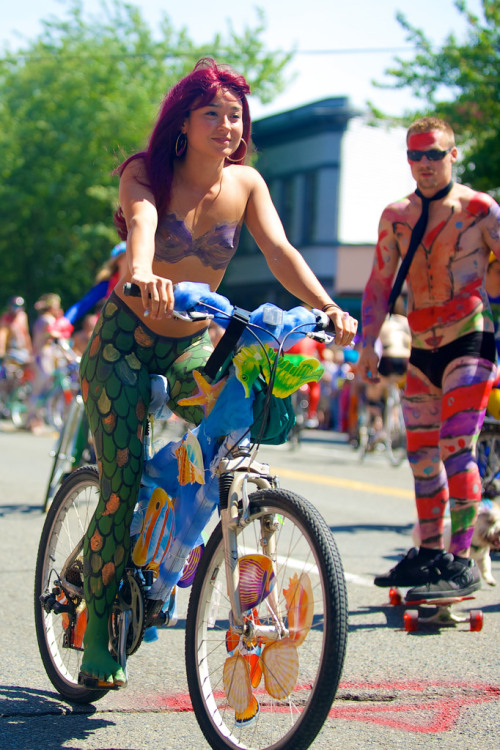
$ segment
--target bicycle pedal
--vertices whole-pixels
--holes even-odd
[[[84,674],[80,672],[78,676],[78,684],[81,686],[91,690],[99,690],[103,689],[112,690],[118,690],[127,686],[127,682],[119,683],[112,683],[93,677]]]

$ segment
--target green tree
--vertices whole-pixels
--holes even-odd
[[[462,159],[458,169],[462,182],[471,184],[474,188],[498,195],[500,191],[500,150],[498,146],[500,134],[500,0],[482,0],[483,20],[469,11],[466,0],[456,0],[455,5],[466,20],[467,28],[465,39],[461,42],[451,33],[440,50],[434,51],[423,31],[412,26],[403,14],[397,14],[398,21],[408,33],[408,40],[414,44],[417,53],[411,61],[395,58],[396,66],[385,72],[395,80],[387,86],[394,88],[410,88],[414,96],[425,102],[425,108],[413,113],[406,113],[401,122],[407,124],[417,117],[426,114],[436,115],[450,122],[462,147]]]
[[[111,173],[124,157],[144,147],[162,97],[177,80],[191,70],[198,58],[209,55],[231,64],[246,76],[254,94],[262,101],[268,101],[286,86],[284,71],[292,55],[265,49],[261,39],[266,24],[262,10],[257,10],[257,25],[238,34],[229,24],[226,36],[220,34],[200,47],[193,44],[186,29],[175,30],[166,14],[154,36],[137,7],[119,0],[103,4],[99,20],[84,17],[81,0],[70,0],[65,19],[45,20],[40,36],[15,53],[5,50],[0,59],[0,304],[11,294],[24,294],[30,305],[42,292],[53,291],[61,293],[65,306],[79,298],[93,283],[94,275],[118,239],[111,218],[117,202],[118,179]]]

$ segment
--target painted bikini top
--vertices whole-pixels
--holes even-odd
[[[170,213],[165,215],[158,225],[155,238],[155,251],[154,260],[175,263],[190,255],[194,255],[205,265],[217,270],[226,268],[237,249],[241,229],[241,225],[237,222],[218,225],[196,238],[191,233],[182,220],[178,220],[174,214]]]

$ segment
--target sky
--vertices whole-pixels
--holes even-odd
[[[222,0],[128,0],[141,9],[143,17],[154,30],[163,14],[168,15],[175,29],[186,27],[189,36],[197,45],[210,41],[217,32],[225,34],[229,20],[237,33],[257,24],[256,6],[265,7],[267,31],[263,38],[268,49],[298,50],[287,73],[296,77],[284,93],[265,106],[250,96],[251,116],[255,119],[291,109],[324,98],[346,96],[354,107],[363,112],[368,100],[387,114],[399,116],[406,110],[416,109],[419,104],[406,90],[383,90],[372,85],[372,79],[382,82],[389,80],[384,74],[396,55],[411,60],[414,53],[406,38],[406,33],[396,20],[396,12],[401,11],[413,26],[423,30],[431,42],[438,48],[452,31],[460,39],[464,37],[466,22],[451,0],[289,0],[258,0],[250,3]],[[349,243],[373,242],[381,210],[390,202],[412,191],[414,187],[406,160],[405,131],[401,128],[391,131],[363,126],[362,118],[353,118],[342,141],[341,200],[339,223],[340,240]],[[53,17],[64,18],[68,0],[23,0],[17,3],[3,0],[1,13],[0,49],[4,41],[11,51],[22,45],[19,35],[32,40],[43,30],[39,20]],[[100,0],[82,0],[85,14],[99,19]],[[481,0],[467,0],[469,9],[481,16]]]
[[[295,46],[297,53],[288,71],[295,79],[283,94],[266,106],[251,98],[251,117],[256,118],[284,111],[320,99],[335,96],[347,96],[355,107],[365,110],[368,99],[388,114],[399,115],[406,109],[415,108],[416,104],[407,91],[381,90],[372,85],[372,79],[382,82],[390,80],[383,73],[393,62],[395,55],[411,60],[412,50],[406,39],[406,33],[396,20],[397,11],[403,12],[411,24],[423,30],[433,44],[440,45],[451,31],[463,38],[465,26],[464,19],[454,6],[454,0],[343,0],[258,0],[254,3],[228,2],[224,0],[190,0],[184,3],[177,0],[130,0],[140,8],[144,19],[154,28],[163,14],[167,13],[176,29],[185,26],[191,38],[197,43],[208,42],[218,32],[226,33],[229,20],[237,32],[257,23],[256,6],[266,7],[267,29],[264,39],[269,49],[291,50]],[[13,51],[20,44],[19,35],[32,40],[42,29],[39,21],[54,16],[64,18],[67,0],[24,0],[19,3],[3,1],[1,15],[0,44],[5,41]],[[82,0],[85,12],[98,18],[101,0]],[[469,9],[480,14],[481,0],[468,0]]]

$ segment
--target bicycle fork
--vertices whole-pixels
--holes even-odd
[[[279,640],[288,634],[280,613],[276,587],[272,588],[266,599],[266,603],[271,613],[273,621],[273,625],[263,625],[243,616],[240,598],[240,558],[238,548],[238,530],[244,527],[250,520],[250,505],[248,485],[251,484],[262,490],[272,488],[267,465],[252,462],[251,457],[221,460],[221,478],[229,488],[226,497],[221,497],[221,521],[228,595],[231,605],[231,624],[233,629],[245,638],[249,639],[262,637],[268,640]],[[260,518],[261,531],[260,540],[261,553],[270,560],[276,581],[278,576],[277,566],[276,533],[279,523],[274,513]]]

